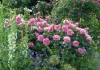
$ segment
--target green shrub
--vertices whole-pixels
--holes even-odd
[[[100,17],[100,7],[94,3],[94,2],[90,0],[86,0],[86,2],[82,2],[82,0],[76,0],[78,1],[74,0],[61,0],[57,2],[56,2],[53,9],[54,9],[52,12],[51,18],[52,16],[53,20],[54,18],[58,18],[59,17],[60,18],[59,22],[63,21],[62,20],[62,19],[67,18],[69,18],[74,21],[79,21],[80,19],[81,18],[85,20],[86,21],[88,21],[90,19],[91,13],[97,14],[95,15],[99,17]]]

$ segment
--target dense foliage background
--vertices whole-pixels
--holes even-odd
[[[0,3],[0,70],[100,70],[100,46],[99,48],[100,42],[100,1],[98,0],[15,0],[3,0],[1,5]]]

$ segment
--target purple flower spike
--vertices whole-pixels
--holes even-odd
[[[44,66],[44,62],[43,63],[42,61],[41,66]]]
[[[98,58],[100,61],[100,55],[99,53]]]
[[[35,62],[35,66],[38,66],[38,62]]]
[[[44,56],[45,55],[48,53],[44,52]]]
[[[61,49],[62,49],[62,46],[58,47]]]

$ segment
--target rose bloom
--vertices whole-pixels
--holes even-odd
[[[27,22],[31,25],[33,25],[35,21],[35,20],[36,19],[32,18]]]
[[[55,24],[53,24],[49,25],[49,26],[54,28]]]
[[[44,36],[43,35],[39,35],[38,37],[38,41],[43,42]]]
[[[22,22],[22,19],[20,15],[19,14],[16,18],[16,23],[19,24]]]
[[[53,26],[49,26],[48,28],[48,32],[53,32],[54,30]]]
[[[67,32],[68,28],[68,26],[67,25],[63,25],[62,27],[62,31]]]
[[[85,29],[81,29],[79,30],[80,34],[84,34],[87,33]]]
[[[37,22],[37,25],[41,27],[43,26],[43,23],[41,22]]]
[[[48,44],[49,46],[50,42],[49,38],[44,38],[43,40],[43,44],[47,46]]]
[[[81,28],[77,27],[76,27],[76,29],[79,33]]]
[[[86,54],[86,49],[83,49],[83,54]]]
[[[48,14],[46,17],[45,15],[45,19],[48,21],[50,21],[50,16]]]
[[[42,22],[44,26],[48,26],[50,25],[46,22],[48,21],[44,21]]]
[[[90,40],[92,40],[92,38],[93,37],[89,36],[85,39]]]
[[[72,45],[75,47],[78,47],[79,46],[79,42],[77,41],[73,41]]]
[[[92,37],[87,33],[85,33],[84,36],[85,36],[87,40],[92,40]]]
[[[65,20],[64,19],[63,24],[70,24],[70,21],[69,20]]]
[[[75,33],[70,29],[68,29],[67,31],[67,35],[71,36]]]
[[[71,29],[76,27],[77,26],[71,23],[68,25],[68,29],[69,27]]]
[[[60,40],[60,36],[58,35],[54,35],[53,38],[53,40],[58,41],[56,40]]]
[[[36,16],[35,21],[37,22],[41,21],[40,20],[39,16],[38,19]]]
[[[39,34],[40,33],[36,32],[35,33],[36,38],[38,38]]]
[[[63,38],[63,39],[65,43],[69,43],[71,41],[70,37],[66,36]]]
[[[33,48],[34,47],[34,43],[32,42],[30,42],[29,45],[30,48]]]
[[[5,19],[4,23],[6,26],[9,22],[9,19]]]
[[[90,29],[87,27],[83,29],[88,30]]]
[[[59,31],[61,27],[60,25],[55,25],[54,28],[55,30]]]
[[[77,22],[74,24],[77,26],[80,24]]]
[[[83,3],[87,1],[86,0],[82,0]]]
[[[37,30],[39,32],[43,32],[43,30],[40,26]]]
[[[79,54],[86,54],[86,49],[78,48],[77,50]]]
[[[3,23],[7,25],[9,23],[7,21],[3,21],[5,22]]]
[[[49,29],[49,27],[44,27],[44,31],[48,31]]]

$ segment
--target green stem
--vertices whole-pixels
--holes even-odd
[[[49,47],[50,46],[46,46],[47,50],[49,51],[52,56],[53,52]]]

